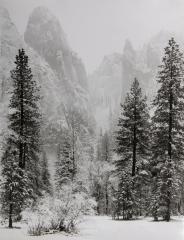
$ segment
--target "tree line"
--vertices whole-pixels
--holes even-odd
[[[180,50],[178,45],[172,37],[165,49],[165,53],[158,71],[157,79],[158,85],[158,91],[149,109],[146,98],[143,94],[138,80],[135,78],[132,84],[130,91],[127,95],[123,104],[121,104],[121,114],[119,118],[115,139],[115,151],[118,159],[115,163],[115,173],[118,179],[118,185],[114,192],[114,205],[113,214],[115,218],[123,217],[123,219],[130,219],[142,215],[152,215],[156,221],[161,217],[164,221],[169,221],[172,214],[182,213],[182,196],[184,169],[183,170],[184,158],[184,66],[183,55]],[[150,118],[150,112],[152,113]]]
[[[83,192],[85,196],[92,197],[97,201],[96,210],[98,214],[112,214],[115,219],[122,218],[127,220],[144,215],[152,215],[155,220],[163,219],[168,222],[172,214],[183,213],[183,201],[184,171],[183,167],[184,159],[184,65],[183,56],[177,43],[172,37],[165,49],[165,54],[159,67],[157,79],[158,83],[158,91],[150,107],[148,105],[147,99],[142,92],[138,79],[134,79],[130,90],[121,106],[121,110],[116,131],[111,128],[109,132],[101,133],[98,140],[95,144],[94,139],[90,139],[84,118],[77,108],[72,107],[62,108],[68,127],[55,132],[49,128],[45,130],[46,134],[50,131],[50,137],[53,142],[52,136],[57,137],[57,160],[55,164],[54,183],[54,189],[51,183],[47,155],[45,150],[42,130],[43,120],[40,107],[41,94],[40,89],[32,74],[28,57],[23,49],[19,50],[15,63],[15,67],[11,72],[12,88],[11,86],[8,119],[8,127],[2,148],[1,165],[2,180],[1,185],[1,213],[4,219],[8,219],[9,227],[13,227],[13,221],[21,220],[21,212],[28,206],[35,206],[40,198],[45,194],[56,195],[67,186],[71,186],[71,196],[76,200],[76,193]],[[60,225],[61,230],[64,227]]]
[[[72,200],[79,198],[77,194],[81,193],[81,204],[85,205],[88,199],[87,197],[84,198],[85,193],[88,194],[87,188],[82,181],[82,176],[79,177],[79,171],[78,167],[80,159],[85,154],[90,155],[89,137],[87,121],[80,111],[74,105],[62,106],[62,111],[68,127],[59,127],[57,124],[55,129],[52,124],[46,124],[41,109],[41,89],[33,75],[29,63],[29,59],[24,49],[19,49],[18,53],[15,60],[15,68],[10,72],[11,80],[10,99],[8,109],[8,127],[3,140],[3,144],[1,154],[1,170],[2,180],[0,183],[0,197],[1,209],[0,213],[4,220],[8,220],[9,227],[13,228],[13,222],[18,221],[22,219],[22,212],[28,207],[34,211],[38,206],[41,199],[52,197],[56,199],[60,197],[62,191],[69,191],[72,204]],[[56,144],[56,158],[53,181],[51,181],[51,176],[46,151],[48,146]],[[60,229],[64,229],[64,222],[56,224]],[[76,211],[79,211],[79,207],[76,202]],[[82,155],[78,150],[83,150]],[[78,214],[73,211],[73,215]],[[62,201],[69,201],[65,199]]]

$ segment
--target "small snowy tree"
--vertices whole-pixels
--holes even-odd
[[[72,106],[68,105],[67,108],[63,108],[63,109],[65,116],[66,121],[68,125],[70,141],[71,149],[71,158],[73,166],[72,169],[72,182],[75,178],[77,173],[78,153],[79,149],[78,148],[78,143],[79,143],[81,139],[80,138],[81,127],[84,123],[84,121],[82,117],[82,115],[79,109],[76,108],[74,102]]]
[[[70,139],[68,131],[63,131],[63,132],[60,143],[58,147],[58,151],[56,165],[55,180],[56,188],[60,190],[63,185],[71,182],[73,178],[73,165],[72,152],[72,148],[70,143]]]
[[[112,160],[112,156],[111,141],[108,132],[103,133],[101,132],[96,145],[96,156],[94,160],[95,161],[91,163],[91,170],[93,170],[89,173],[91,174],[90,178],[91,184],[91,193],[94,198],[95,196],[95,199],[97,203],[97,213],[100,214],[104,214],[108,215],[111,211],[111,204],[112,200],[111,191],[111,182],[110,177],[112,173],[113,165]]]
[[[1,213],[4,218],[4,219],[8,219],[9,223],[8,225],[10,229],[11,228],[13,227],[13,220],[15,220],[19,218],[20,217],[20,213],[25,205],[26,207],[26,202],[29,197],[31,196],[32,192],[30,188],[29,181],[29,179],[26,174],[25,170],[19,167],[19,158],[16,148],[13,147],[13,142],[10,141],[5,144],[7,144],[6,149],[1,160],[2,168],[2,173],[3,181],[1,187],[1,198],[0,196],[1,204]]]
[[[103,161],[110,162],[112,159],[112,153],[111,140],[109,135],[107,131],[103,134],[101,141],[101,144],[102,158]]]
[[[51,194],[52,192],[52,188],[50,178],[50,174],[48,164],[48,160],[46,154],[47,153],[43,150],[40,163],[40,170],[41,180],[42,188],[45,192],[46,193]]]

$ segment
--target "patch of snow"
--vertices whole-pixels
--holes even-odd
[[[0,228],[0,239],[5,240],[67,240],[123,240],[121,239],[130,240],[161,240],[180,240],[184,239],[184,217],[176,217],[170,222],[153,222],[151,218],[142,219],[129,221],[115,221],[108,217],[101,217],[97,216],[95,217],[86,217],[86,220],[80,224],[79,229],[79,233],[73,235],[62,233],[52,234],[36,237],[26,235],[26,229],[24,225],[21,229],[12,229]]]

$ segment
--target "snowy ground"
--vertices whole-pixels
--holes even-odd
[[[18,229],[14,229],[10,230],[2,227],[0,227],[0,240],[136,240],[184,240],[184,218],[174,218],[170,223],[162,222],[152,222],[151,219],[128,221],[114,221],[107,217],[90,217],[84,222],[79,226],[80,230],[80,233],[72,236],[64,234],[55,234],[36,237],[26,236],[26,228]]]

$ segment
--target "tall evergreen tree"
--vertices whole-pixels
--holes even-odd
[[[184,147],[184,129],[183,125],[184,117],[183,113],[184,109],[183,81],[184,75],[184,64],[183,57],[178,45],[172,37],[169,41],[168,45],[165,49],[165,54],[162,60],[162,64],[158,73],[158,82],[160,87],[154,100],[153,105],[155,108],[153,119],[153,127],[152,131],[153,135],[152,153],[152,173],[154,181],[152,185],[154,197],[158,201],[153,201],[151,207],[153,209],[155,220],[160,214],[164,220],[169,221],[172,212],[177,201],[177,191],[181,187],[179,179],[183,173]]]
[[[38,106],[38,102],[40,98],[39,93],[39,89],[36,82],[33,78],[32,74],[31,69],[28,64],[28,57],[25,53],[24,49],[20,49],[15,62],[16,66],[15,69],[11,71],[11,77],[12,81],[13,89],[10,101],[9,108],[12,109],[12,113],[10,113],[8,117],[9,121],[9,129],[11,129],[16,137],[15,138],[16,144],[19,151],[19,166],[23,169],[31,167],[36,156],[39,152],[40,122],[40,117],[41,117]]]
[[[12,89],[9,107],[10,111],[8,118],[9,123],[8,128],[10,133],[6,140],[6,146],[2,161],[3,175],[7,187],[3,189],[2,197],[2,202],[7,201],[7,205],[11,206],[11,213],[17,207],[13,204],[12,199],[16,199],[14,203],[20,201],[22,207],[26,201],[27,195],[23,192],[32,187],[32,197],[35,198],[39,191],[39,175],[38,170],[39,150],[40,120],[41,116],[39,112],[38,104],[39,98],[39,90],[31,72],[31,69],[28,64],[28,57],[25,53],[24,49],[20,49],[16,58],[15,65],[16,65],[15,69],[11,71]],[[19,211],[23,210],[20,206]],[[9,196],[9,199],[5,196]]]
[[[134,79],[133,83],[130,90],[130,93],[128,93],[126,98],[124,104],[121,104],[122,111],[119,120],[118,125],[118,129],[116,139],[116,147],[115,151],[120,158],[116,163],[116,171],[120,178],[119,189],[122,189],[122,186],[126,188],[122,190],[119,194],[123,197],[123,205],[124,211],[130,212],[136,214],[136,210],[135,203],[138,202],[138,197],[136,194],[132,194],[129,196],[124,196],[130,192],[135,192],[136,187],[139,185],[137,181],[141,181],[140,180],[141,173],[144,168],[145,163],[148,159],[149,151],[149,119],[148,108],[146,103],[146,99],[143,95],[137,79]],[[124,213],[125,218],[129,218],[133,215]],[[135,209],[131,209],[134,205]],[[130,201],[134,203],[129,204]],[[128,186],[129,190],[126,190]]]

